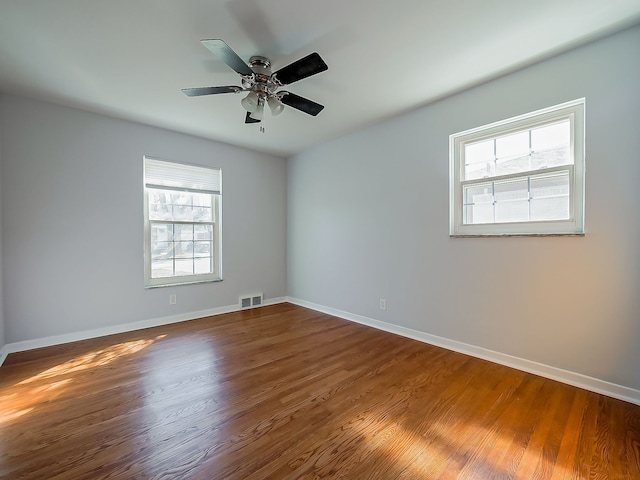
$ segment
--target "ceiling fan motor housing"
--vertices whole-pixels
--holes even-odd
[[[264,75],[270,77],[272,72],[271,71],[271,64],[270,60],[265,57],[261,56],[251,56],[249,63],[250,68],[258,75]]]
[[[249,62],[249,66],[254,73],[251,78],[243,78],[243,88],[256,92],[261,98],[265,100],[276,92],[280,85],[275,81],[275,77],[272,77],[271,66],[270,60],[262,56],[252,56]]]

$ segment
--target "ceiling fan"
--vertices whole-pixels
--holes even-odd
[[[266,103],[274,116],[281,113],[286,105],[313,116],[318,115],[324,106],[305,98],[279,88],[329,69],[318,53],[312,53],[272,73],[270,60],[262,56],[252,56],[248,64],[239,57],[222,39],[205,39],[200,42],[241,76],[242,86],[226,86],[191,88],[181,89],[186,96],[198,96],[215,94],[249,92],[240,102],[246,111],[245,123],[249,124],[262,122]]]

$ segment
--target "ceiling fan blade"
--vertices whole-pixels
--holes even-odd
[[[196,96],[209,95],[214,94],[235,93],[244,90],[240,87],[236,86],[220,86],[218,87],[210,87],[188,88],[182,89],[182,92],[186,95],[191,97]]]
[[[288,65],[275,72],[274,74],[276,78],[282,85],[286,85],[319,73],[327,70],[329,68],[318,53],[313,53]]]
[[[280,93],[285,93],[279,100],[284,104],[308,114],[314,116],[318,115],[324,108],[324,106],[305,98],[292,93],[291,92],[281,91]]]
[[[262,121],[258,120],[257,120],[251,117],[249,112],[246,113],[245,124],[261,123],[260,122]]]
[[[228,66],[241,75],[246,75],[251,76],[253,72],[245,61],[240,57],[221,39],[205,39],[200,41],[204,46],[226,63]]]

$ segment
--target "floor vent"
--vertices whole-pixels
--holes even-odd
[[[240,305],[241,309],[251,308],[256,307],[263,305],[264,300],[262,292],[261,294],[248,295],[240,297]]]

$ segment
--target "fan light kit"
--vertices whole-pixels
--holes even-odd
[[[226,86],[191,88],[181,89],[186,96],[199,96],[215,94],[248,92],[246,96],[241,99],[241,105],[246,110],[245,123],[249,124],[262,122],[266,103],[273,116],[281,114],[286,105],[310,115],[315,116],[323,110],[324,106],[305,98],[279,88],[329,69],[318,53],[313,53],[286,66],[277,71],[272,73],[270,60],[262,56],[252,56],[247,64],[221,39],[207,39],[200,42],[241,76],[242,86]]]

